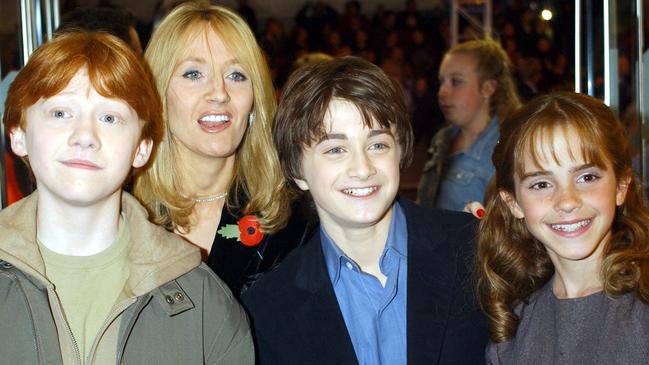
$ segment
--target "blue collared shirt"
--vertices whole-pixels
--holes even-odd
[[[329,276],[358,360],[359,364],[407,364],[406,331],[407,271],[407,231],[406,218],[400,206],[396,201],[392,208],[392,216],[387,241],[379,262],[380,270],[387,278],[384,288],[376,277],[362,272],[357,264],[345,255],[321,227],[321,243]]]
[[[499,129],[498,120],[495,116],[473,144],[463,151],[446,157],[448,168],[440,184],[436,207],[451,210],[462,211],[466,203],[474,201],[483,202],[487,184],[496,171],[491,160],[494,149],[499,137]],[[460,132],[458,127],[450,134],[453,139]]]

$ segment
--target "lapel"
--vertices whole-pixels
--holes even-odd
[[[408,267],[407,322],[407,351],[408,363],[437,363],[441,354],[445,329],[449,313],[455,274],[455,259],[442,254],[445,250],[442,245],[453,245],[455,242],[446,242],[447,235],[442,228],[445,223],[440,215],[429,209],[424,209],[405,199],[399,199],[405,213],[408,229]]]
[[[227,238],[218,232],[227,225],[237,226],[238,222],[238,218],[231,214],[228,209],[224,208],[222,214],[207,262],[209,267],[224,281],[237,296],[245,283],[250,272],[255,273],[261,259],[257,252],[267,245],[268,239],[266,235],[258,246],[250,247],[243,244],[234,237]]]
[[[297,271],[301,275],[295,275],[294,284],[298,289],[296,297],[294,315],[295,323],[299,331],[296,335],[302,336],[305,342],[305,348],[296,350],[306,354],[306,358],[317,359],[317,363],[328,364],[356,364],[357,360],[350,338],[331,283],[328,275],[320,241],[320,233],[319,228],[304,248],[304,252]]]
[[[301,207],[299,202],[292,207],[293,212],[286,226],[273,234],[265,234],[261,242],[255,246],[246,246],[235,237],[229,237],[219,232],[226,226],[236,226],[243,215],[238,209],[231,213],[230,209],[224,208],[222,214],[207,262],[208,266],[226,283],[237,297],[253,282],[263,273],[276,266],[291,250],[304,244],[318,227],[317,222],[309,221],[301,212]]]

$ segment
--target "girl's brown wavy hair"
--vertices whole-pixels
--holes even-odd
[[[477,272],[477,291],[481,307],[488,317],[492,341],[496,343],[507,341],[515,336],[519,319],[513,309],[518,305],[525,302],[529,295],[543,286],[553,274],[554,268],[543,245],[529,233],[523,220],[514,217],[498,192],[506,192],[515,197],[514,177],[522,175],[524,155],[529,154],[537,164],[541,160],[541,152],[533,147],[539,142],[549,139],[557,129],[563,132],[574,131],[581,137],[572,148],[573,155],[580,152],[586,161],[605,168],[606,162],[610,162],[618,182],[631,176],[625,201],[617,210],[613,224],[611,238],[605,245],[600,272],[604,293],[615,296],[633,292],[645,303],[649,303],[649,216],[641,196],[640,185],[633,176],[631,168],[631,151],[624,128],[609,108],[600,100],[581,94],[563,92],[544,95],[533,100],[510,115],[500,126],[500,139],[491,158],[496,169],[494,193],[488,197],[485,216],[480,225],[478,243]],[[553,158],[557,159],[555,152],[551,150]]]

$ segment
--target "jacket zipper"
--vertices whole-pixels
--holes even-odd
[[[119,317],[119,315],[135,302],[136,302],[136,298],[127,298],[127,300],[113,309],[100,328],[93,342],[89,355],[89,364],[94,364],[95,360],[96,350],[100,341],[101,337],[103,337],[104,333],[112,322]],[[118,338],[119,340],[119,333]]]
[[[73,344],[73,348],[76,356],[74,360],[74,364],[81,365],[82,361],[80,351],[76,340],[65,317],[59,301],[58,295],[52,287],[48,286],[47,289],[49,294],[50,294],[56,299],[52,306],[56,312],[55,314],[60,318],[64,325],[65,330],[71,340]],[[65,354],[61,353],[62,357]],[[64,361],[65,364],[65,358]]]

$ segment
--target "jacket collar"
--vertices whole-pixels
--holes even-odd
[[[453,125],[447,125],[438,131],[431,141],[427,151],[431,156],[431,160],[428,161],[424,167],[424,171],[428,171],[433,166],[440,165],[437,161],[444,158],[449,155],[448,151],[451,143],[460,132],[460,128]],[[479,161],[484,158],[485,150],[492,147],[499,134],[499,124],[497,114],[490,121],[487,126],[473,144],[461,152],[471,158]]]
[[[437,363],[441,354],[450,305],[450,294],[456,289],[452,287],[456,273],[449,269],[455,267],[454,263],[447,262],[448,256],[437,253],[441,244],[458,244],[454,242],[447,242],[448,234],[444,228],[445,220],[438,210],[425,209],[401,198],[401,203],[407,218],[408,232],[408,272],[407,325],[407,353],[408,363]]]
[[[320,230],[316,229],[313,236],[304,247],[294,278],[294,284],[300,291],[296,301],[293,313],[297,325],[304,339],[310,342],[309,349],[314,352],[313,357],[319,359],[320,363],[335,364],[352,363],[357,364],[356,355],[337,301],[334,290],[327,272],[324,256],[322,250]],[[333,347],[337,351],[329,351]],[[327,346],[322,345],[326,340]]]
[[[328,289],[331,284],[330,280],[326,271],[326,265],[321,245],[321,234],[320,229],[317,229],[309,241],[304,247],[304,251],[301,255],[302,259],[298,263],[298,267],[296,272],[304,274],[295,276],[295,285],[302,290],[310,294],[314,294],[320,291]]]
[[[490,154],[493,149],[493,146],[498,138],[499,132],[498,116],[494,116],[476,140],[468,148],[461,152],[474,160],[479,161],[485,159],[486,152]],[[459,133],[459,128],[457,130]]]
[[[130,274],[124,289],[129,298],[147,293],[163,284],[188,272],[200,264],[200,252],[180,237],[148,221],[147,212],[134,197],[123,191],[122,196],[122,209],[129,223],[130,235],[128,262]],[[0,259],[9,262],[44,286],[52,286],[45,276],[45,266],[36,241],[36,216],[38,193],[34,193],[0,212]]]

